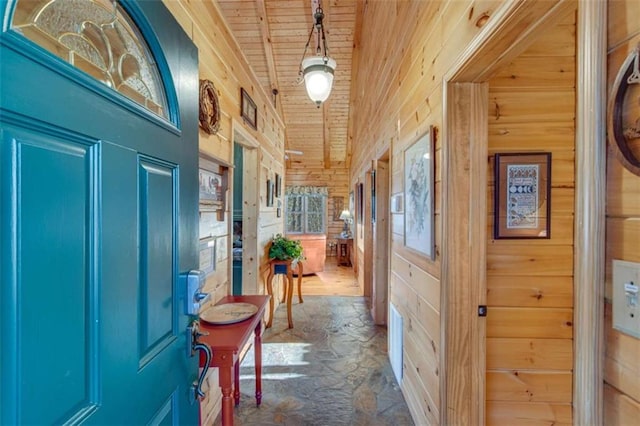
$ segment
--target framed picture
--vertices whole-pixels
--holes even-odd
[[[241,115],[244,120],[248,125],[257,130],[257,108],[255,103],[244,89],[245,88],[241,88]]]
[[[429,130],[404,151],[404,211],[405,235],[404,240],[405,246],[425,255],[434,260],[434,154],[433,128],[431,125]]]
[[[199,269],[203,271],[207,275],[214,271],[215,271],[216,261],[216,240],[210,236],[209,238],[201,239],[199,246]]]
[[[376,171],[372,169],[371,176],[371,218],[373,223],[375,223],[376,219]]]
[[[349,195],[349,211],[353,214],[355,210],[355,200],[354,191],[351,191]]]
[[[201,168],[199,171],[199,195],[200,211],[214,211],[220,208],[223,202],[223,194],[224,190],[223,183],[223,175],[207,170]]]
[[[282,180],[280,175],[279,174],[275,174],[275,197],[278,198],[281,196],[281,184],[282,186],[281,180]]]
[[[495,188],[494,239],[521,238],[550,238],[550,200],[551,178],[551,153],[497,153],[495,157]]]
[[[274,185],[272,180],[271,179],[267,179],[266,187],[267,186],[266,206],[269,207],[273,206]]]
[[[340,216],[342,212],[344,209],[344,197],[338,196],[334,196],[333,198],[332,196],[333,210],[333,218],[332,216],[333,221],[341,221]]]
[[[358,224],[362,224],[364,220],[364,187],[363,183],[358,183],[357,186],[357,198],[358,220]]]
[[[275,187],[275,183],[273,180],[271,183],[271,187],[270,202],[270,206],[274,206],[274,201]]]

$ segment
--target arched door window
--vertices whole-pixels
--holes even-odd
[[[130,17],[118,2],[105,0],[19,0],[14,11],[11,28],[33,42],[163,118],[168,119],[167,99],[158,68],[148,46]]]

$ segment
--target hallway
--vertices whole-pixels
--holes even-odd
[[[354,294],[352,269],[335,266],[330,257],[324,272],[316,276],[305,277],[303,283],[304,304],[299,304],[294,296],[293,314],[295,327],[287,330],[286,311],[283,306],[276,311],[272,328],[265,331],[263,342],[263,400],[259,409],[255,404],[253,349],[248,352],[241,367],[241,403],[235,412],[236,425],[413,425],[409,411],[389,364],[387,353],[387,328],[375,326],[372,322],[363,297],[309,295],[304,286],[308,282],[312,294],[322,293],[321,282],[326,281],[325,293],[340,292],[339,286],[328,282],[328,276],[343,282],[344,293]],[[219,417],[215,424],[220,424]]]
[[[325,261],[324,270],[315,274],[304,276],[302,285],[303,299],[308,295],[327,296],[363,296],[362,290],[359,286],[353,268],[346,266],[338,266],[336,256],[327,256]]]

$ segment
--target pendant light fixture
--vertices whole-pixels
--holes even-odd
[[[323,25],[324,13],[322,8],[318,6],[314,14],[315,23],[310,32],[301,60],[299,72],[300,76],[304,81],[308,96],[315,102],[318,108],[329,96],[332,89],[336,61],[329,57],[327,43]],[[317,39],[316,56],[305,58],[314,30],[317,32]]]

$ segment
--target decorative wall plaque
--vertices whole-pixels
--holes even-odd
[[[199,124],[202,129],[209,134],[216,134],[219,129],[220,123],[220,113],[219,102],[216,91],[212,81],[204,79],[206,80],[200,80],[199,105]]]
[[[611,91],[608,109],[608,135],[610,142],[623,166],[636,175],[640,176],[640,56],[640,43],[626,59],[619,71]]]

